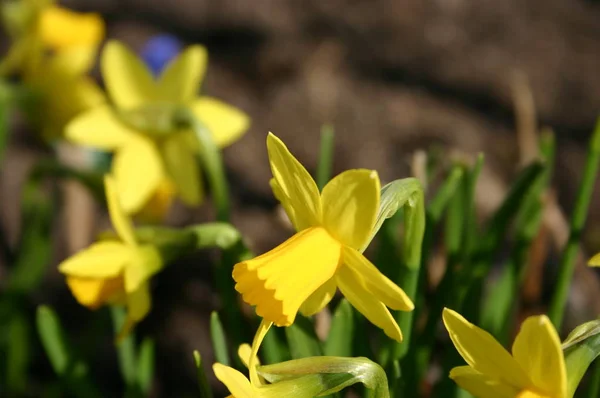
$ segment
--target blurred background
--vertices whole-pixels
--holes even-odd
[[[582,172],[587,143],[600,109],[600,2],[580,0],[326,0],[218,0],[72,0],[59,3],[76,10],[100,12],[107,22],[107,37],[120,39],[140,52],[150,37],[171,33],[185,43],[201,43],[210,50],[209,72],[201,90],[249,113],[253,123],[247,134],[224,152],[234,203],[233,223],[248,239],[255,252],[262,252],[281,242],[291,232],[282,221],[268,183],[270,176],[265,144],[267,131],[275,132],[312,173],[316,168],[321,125],[331,123],[335,129],[334,173],[350,168],[377,168],[383,183],[412,174],[415,150],[448,163],[456,157],[468,161],[481,151],[486,155],[485,167],[477,188],[477,210],[483,221],[499,204],[520,167],[532,157],[532,133],[545,126],[554,130],[558,144],[556,171],[539,243],[539,254],[566,241],[567,222]],[[195,396],[196,388],[192,349],[202,352],[207,370],[213,361],[208,332],[208,315],[220,305],[210,281],[213,252],[204,252],[170,266],[154,282],[152,313],[137,327],[141,334],[157,335],[157,361],[153,396]],[[106,308],[93,315],[74,301],[55,266],[63,259],[92,242],[96,233],[110,225],[105,214],[76,183],[63,184],[66,204],[54,218],[52,254],[43,284],[29,305],[50,304],[57,310],[71,337],[85,348],[96,378],[110,397],[122,390],[110,333],[100,333],[103,344],[85,344],[94,340],[86,331],[109,318]],[[48,154],[16,118],[0,175],[0,221],[10,242],[14,245],[21,229],[20,202],[22,186],[34,162]],[[600,287],[594,271],[585,267],[585,260],[600,249],[600,196],[594,195],[565,329],[600,313]],[[531,312],[546,310],[542,304],[552,286],[542,283],[554,276],[534,266],[524,296]],[[198,209],[188,209],[176,204],[168,219],[174,226],[214,220],[214,214],[209,202]],[[54,376],[40,347],[33,347],[35,376],[30,381],[33,392]],[[0,289],[8,265],[0,263]],[[557,263],[553,255],[537,262]],[[67,150],[65,158],[78,162]],[[224,390],[213,380],[218,392]]]

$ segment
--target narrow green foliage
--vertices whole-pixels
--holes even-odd
[[[591,375],[591,381],[585,396],[589,398],[597,398],[600,394],[600,361],[595,360],[593,368],[593,371]]]
[[[142,396],[146,397],[149,393],[154,375],[155,357],[155,345],[153,340],[149,338],[145,338],[140,345],[137,360],[136,381]]]
[[[133,390],[136,386],[136,368],[137,370],[135,339],[133,331],[116,344],[117,353],[121,375],[124,382],[128,390]],[[118,335],[126,321],[126,311],[124,307],[112,306],[110,309],[113,322],[113,327],[115,335]]]
[[[319,159],[316,176],[316,182],[319,190],[322,190],[323,188],[331,178],[334,152],[334,130],[333,126],[329,124],[324,124],[321,129],[321,137]]]
[[[282,362],[291,359],[289,349],[287,345],[287,340],[284,335],[284,331],[280,328],[271,328],[265,337],[259,351],[259,356],[263,359],[263,363],[270,364]]]
[[[580,237],[586,220],[591,199],[600,162],[600,119],[589,141],[588,152],[585,167],[571,219],[569,237],[561,258],[559,265],[559,272],[556,287],[550,305],[549,312],[549,316],[556,328],[560,330],[563,321],[564,311],[567,301],[580,243]]]
[[[7,326],[6,363],[6,389],[9,396],[20,396],[24,395],[28,378],[27,373],[31,358],[30,340],[30,325],[24,313],[19,313],[12,317]]]
[[[574,333],[576,337],[572,336],[571,343],[568,348],[564,349],[565,360],[567,371],[567,378],[568,396],[573,396],[588,368],[597,357],[600,356],[600,330],[597,326],[600,321],[593,321],[597,324],[593,327],[589,328],[590,325],[582,325],[584,330],[580,331],[575,330],[572,334]]]
[[[307,357],[323,355],[320,342],[316,335],[313,323],[310,319],[299,314],[298,314],[294,323],[288,327],[285,328],[285,332],[290,350],[291,355],[293,359],[307,358]]]
[[[208,381],[206,374],[204,370],[202,359],[200,354],[196,349],[193,353],[196,367],[197,371],[197,380],[200,394],[200,398],[213,398],[212,390]]]
[[[215,353],[216,361],[225,365],[230,366],[230,358],[228,350],[228,347],[224,330],[218,314],[216,311],[212,311],[210,319],[210,327],[211,339],[212,343]]]
[[[352,356],[352,347],[354,335],[354,311],[351,305],[346,299],[342,299],[334,312],[330,330],[324,344],[323,351],[324,355],[331,356],[337,356],[348,357]]]

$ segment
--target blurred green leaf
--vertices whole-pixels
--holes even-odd
[[[136,350],[134,337],[134,333],[132,332],[116,343],[116,347],[120,370],[122,378],[129,391],[130,391],[136,388],[136,371],[137,367],[136,360]],[[110,310],[113,323],[113,328],[115,336],[119,335],[126,320],[127,316],[125,308],[118,306],[111,306]]]
[[[297,359],[315,356],[322,355],[321,345],[314,328],[313,322],[308,318],[298,314],[293,324],[285,328],[285,331],[291,355],[293,359]]]
[[[263,360],[263,364],[270,364],[282,362],[291,359],[289,351],[282,328],[271,328],[264,338],[263,342],[260,347],[259,355]]]
[[[567,373],[568,397],[573,396],[587,370],[591,364],[600,354],[600,330],[598,327],[599,320],[595,320],[595,324],[588,323],[581,325],[572,332],[563,347],[564,351]]]
[[[196,349],[193,353],[196,367],[197,371],[197,380],[200,394],[200,398],[212,398],[213,396],[211,388],[205,373],[200,353]]]
[[[26,389],[28,378],[28,368],[31,357],[30,343],[30,326],[24,313],[19,313],[11,318],[10,322],[7,326],[8,332],[6,348],[7,352],[6,357],[7,368],[6,369],[6,387],[9,396],[23,396]]]
[[[9,108],[10,106],[9,101],[8,94],[4,93],[2,88],[0,88],[0,166],[3,164],[4,154],[8,140],[9,128]]]
[[[322,190],[329,180],[330,180],[333,162],[334,146],[334,129],[332,125],[328,124],[324,124],[321,128],[320,145],[319,159],[316,176],[316,182],[319,190]]]
[[[346,299],[342,299],[339,303],[333,315],[333,318],[331,322],[331,327],[323,347],[323,353],[327,356],[333,356],[348,357],[352,356],[352,347],[354,335],[354,311],[351,305]]]
[[[155,346],[154,341],[150,338],[144,338],[139,348],[139,351],[136,363],[137,363],[137,384],[143,396],[148,396],[154,376],[155,358]]]
[[[218,314],[216,311],[212,311],[210,319],[210,330],[212,343],[215,353],[216,361],[226,366],[230,366],[230,357],[228,351],[228,347],[224,330]]]

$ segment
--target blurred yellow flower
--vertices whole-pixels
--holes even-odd
[[[168,65],[158,79],[154,79],[150,71],[137,56],[119,42],[111,41],[106,45],[102,55],[101,67],[107,90],[114,106],[101,105],[77,117],[67,128],[67,137],[75,143],[115,152],[112,172],[116,179],[122,205],[127,213],[137,213],[151,200],[167,179],[173,183],[175,193],[188,205],[198,205],[202,199],[202,184],[196,158],[200,149],[192,131],[173,128],[173,116],[180,107],[188,107],[200,122],[206,126],[219,147],[225,147],[238,139],[249,127],[249,117],[239,110],[213,98],[196,95],[197,90],[205,74],[207,63],[207,53],[204,47],[198,45],[190,46]]]
[[[462,388],[479,398],[567,398],[567,381],[566,366],[559,337],[549,318],[544,315],[529,317],[524,321],[512,347],[512,356],[488,333],[467,321],[464,317],[452,310],[446,308],[443,312],[443,320],[454,345],[469,366],[454,367],[449,376]]]
[[[125,335],[138,322],[146,316],[150,309],[150,294],[149,279],[163,268],[163,263],[158,249],[152,245],[140,245],[136,240],[131,222],[125,215],[120,206],[115,183],[111,176],[106,176],[105,182],[108,205],[112,223],[121,241],[101,241],[65,260],[59,266],[59,271],[66,275],[66,281],[74,296],[80,304],[92,309],[96,309],[105,304],[116,304],[127,305],[128,315],[127,321],[120,335]]]
[[[5,5],[3,9],[3,19],[12,22],[10,31],[14,42],[9,53],[0,67],[0,74],[19,72],[25,84],[34,93],[37,103],[31,115],[40,127],[46,138],[55,138],[61,134],[67,122],[79,113],[105,102],[104,93],[87,74],[94,64],[98,47],[103,39],[105,30],[104,23],[100,15],[93,13],[78,13],[55,5],[50,0],[24,0],[16,4]]]
[[[274,177],[271,181],[273,192],[282,205],[295,228],[297,233],[278,247],[254,259],[236,264],[233,271],[233,277],[237,283],[235,288],[247,303],[256,306],[257,314],[279,326],[288,326],[293,323],[299,309],[305,315],[312,315],[323,309],[334,295],[338,287],[351,304],[375,325],[383,329],[390,338],[401,341],[402,333],[387,307],[397,310],[410,311],[415,307],[405,292],[385,276],[361,253],[370,241],[380,202],[380,184],[377,172],[370,170],[360,169],[343,172],[330,181],[320,194],[314,181],[306,170],[293,156],[279,138],[269,133],[267,145],[271,169]]]

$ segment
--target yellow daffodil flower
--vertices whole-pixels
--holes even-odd
[[[124,335],[138,322],[146,316],[150,309],[150,294],[149,279],[163,268],[163,262],[158,249],[152,245],[140,245],[136,240],[131,222],[125,215],[120,206],[115,183],[112,177],[106,176],[105,181],[107,199],[111,221],[121,241],[108,240],[97,243],[62,262],[59,266],[59,271],[66,275],[67,283],[72,293],[79,303],[91,309],[95,309],[106,304],[117,304],[126,305],[128,310],[128,319],[120,335]]]
[[[470,323],[458,313],[446,308],[443,312],[443,321],[456,348],[468,364],[451,370],[450,376],[460,387],[481,398],[567,398],[567,380],[566,367],[559,337],[549,318],[545,315],[529,317],[524,321],[512,347],[512,356],[487,332]]]
[[[28,17],[16,18],[20,23],[12,29],[15,42],[9,55],[0,70],[5,69],[5,73],[13,69],[19,71],[24,83],[33,93],[37,101],[31,116],[41,127],[46,138],[54,138],[61,134],[67,122],[79,113],[105,102],[104,93],[87,74],[94,64],[98,47],[104,36],[105,27],[101,17],[94,13],[77,13],[61,7],[55,6],[49,0],[24,0],[18,9],[5,13],[5,19],[10,15],[24,15]]]
[[[77,117],[67,128],[67,137],[75,143],[115,152],[112,170],[115,177],[122,205],[127,213],[138,213],[157,193],[166,180],[172,181],[176,194],[188,205],[198,205],[202,199],[202,188],[196,158],[200,149],[194,135],[190,130],[173,129],[173,114],[183,106],[188,108],[203,125],[207,127],[218,147],[225,147],[239,138],[249,126],[249,118],[241,111],[213,98],[195,95],[205,73],[207,64],[207,53],[204,47],[198,45],[190,46],[168,65],[156,81],[150,71],[137,56],[120,43],[113,40],[106,45],[101,58],[101,69],[109,96],[114,106],[105,105],[99,106]]]
[[[380,182],[376,171],[361,169],[346,171],[333,178],[320,194],[316,184],[307,171],[292,155],[282,141],[271,133],[266,141],[273,178],[271,184],[275,196],[281,203],[297,232],[294,236],[273,250],[251,260],[236,264],[233,271],[233,277],[237,283],[235,287],[247,303],[256,306],[257,314],[278,326],[288,326],[292,324],[299,310],[305,315],[312,315],[323,309],[333,297],[338,287],[351,304],[375,325],[383,329],[388,336],[398,341],[402,341],[402,333],[387,307],[395,310],[410,311],[415,307],[405,292],[381,273],[362,253],[370,241],[380,203]]]

